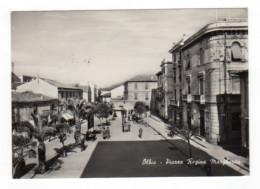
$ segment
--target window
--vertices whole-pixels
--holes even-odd
[[[138,96],[136,92],[134,95],[134,99],[137,100],[138,98]]]
[[[190,69],[191,67],[191,63],[189,53],[187,56],[187,61],[186,70]]]
[[[191,83],[190,85],[190,79],[187,79],[187,83],[188,91],[187,90],[188,94],[191,94],[191,85],[190,87]]]
[[[38,108],[37,104],[34,104],[33,107],[33,113],[36,114],[38,113]]]
[[[186,67],[186,70],[189,70],[191,67],[191,63],[189,59]]]
[[[145,83],[145,89],[148,89],[148,83]]]
[[[180,101],[182,101],[182,89],[180,89],[179,92],[180,92],[179,97],[180,95]]]
[[[177,96],[176,89],[174,89],[174,99],[176,102]]]
[[[145,100],[149,100],[148,93],[146,93],[145,96]]]
[[[239,94],[240,92],[240,78],[237,76],[233,76],[231,77],[232,87],[232,93],[235,94]]]
[[[199,91],[200,95],[204,94],[204,81],[203,76],[200,76],[199,79]]]
[[[200,65],[203,65],[204,63],[204,51],[201,47],[200,52]]]
[[[174,82],[176,82],[176,69],[175,68],[173,69],[174,75]]]
[[[241,61],[242,57],[242,53],[240,45],[238,42],[234,42],[232,45],[231,50],[231,55],[232,61]]]
[[[135,83],[135,89],[137,89],[137,83]]]
[[[179,81],[181,84],[182,78],[182,68],[180,66],[179,71]]]
[[[174,54],[173,56],[174,64],[176,61],[176,54]]]

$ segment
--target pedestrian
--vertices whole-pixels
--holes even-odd
[[[130,132],[131,125],[129,121],[128,126],[128,131]]]
[[[106,139],[107,137],[107,133],[105,129],[106,128],[103,128],[102,133],[103,139]]]
[[[108,126],[106,130],[106,135],[109,140],[110,137],[110,130]]]
[[[86,135],[85,134],[81,134],[80,138],[81,144],[81,151],[84,151],[85,149],[85,145]]]
[[[211,166],[210,161],[207,161],[207,162],[204,167],[204,169],[206,173],[207,176],[211,176]]]
[[[42,174],[46,171],[46,167],[45,163],[46,161],[46,157],[45,152],[46,154],[46,148],[44,143],[43,140],[40,140],[38,147],[38,156],[39,164],[38,171],[41,175]]]
[[[122,120],[122,132],[125,132],[125,127],[126,121],[124,117]]]
[[[139,130],[139,136],[138,134],[139,138],[142,138],[143,129],[141,127]]]

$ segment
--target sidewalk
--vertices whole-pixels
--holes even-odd
[[[226,165],[239,172],[244,175],[249,175],[249,170],[245,165],[246,161],[247,163],[247,158],[242,157],[232,153],[229,151],[225,150],[221,147],[217,145],[209,143],[205,141],[202,141],[198,139],[193,137],[191,141],[191,144],[195,147],[200,149],[209,154],[209,155],[222,162],[226,162],[227,164]],[[168,136],[169,131],[167,128],[168,125],[158,118],[154,116],[152,116],[144,119],[148,124],[156,130],[164,137],[171,140],[176,139],[181,139],[180,137],[176,136],[174,136],[174,138]],[[229,160],[233,161],[237,161],[238,163],[232,163],[231,164]]]
[[[87,144],[87,147],[82,153],[80,147],[78,147],[74,148],[72,152],[68,152],[66,157],[56,157],[58,158],[56,159],[61,161],[61,166],[59,169],[55,170],[50,170],[43,174],[34,174],[36,167],[37,169],[38,163],[38,158],[28,159],[26,160],[26,164],[35,163],[36,165],[33,169],[23,176],[22,179],[27,178],[79,178],[81,174],[83,169],[87,163],[90,157],[96,146],[97,142],[98,141],[91,141],[89,142],[85,141],[85,147]],[[62,146],[58,138],[57,138],[52,141],[45,141],[46,149],[46,161],[53,159],[58,155],[56,151],[55,152],[55,148],[61,148]],[[65,146],[69,144],[71,144],[75,142],[74,137],[74,132],[72,132],[65,141]],[[88,125],[83,123],[82,126],[82,130],[85,131],[87,126]],[[79,163],[74,163],[77,162]]]

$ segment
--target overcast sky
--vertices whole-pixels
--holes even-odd
[[[57,11],[35,12],[13,12],[11,16],[12,59],[15,73],[36,76],[39,69],[39,76],[68,83],[85,83],[89,81],[93,82],[102,87],[121,82],[137,74],[154,74],[159,71],[161,61],[165,58],[170,60],[171,57],[168,51],[172,46],[173,42],[178,42],[184,33],[189,36],[193,34],[208,23],[215,21],[216,17],[216,9],[170,9],[166,10],[134,10],[100,11]],[[230,9],[230,16],[234,18],[243,18],[247,17],[247,9]],[[228,9],[218,9],[219,20],[229,17],[229,13]]]

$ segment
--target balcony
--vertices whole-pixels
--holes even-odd
[[[187,101],[185,100],[187,100],[187,95],[183,95],[183,100]]]
[[[180,100],[178,100],[172,99],[171,101],[170,99],[170,104],[171,106],[180,107],[181,103],[180,104]]]
[[[201,104],[205,104],[205,94],[200,94],[202,95],[193,95],[193,101],[198,102]]]
[[[191,103],[192,99],[192,95],[191,94],[187,94],[187,103]]]
[[[200,97],[200,104],[205,104],[205,94],[201,94]]]

